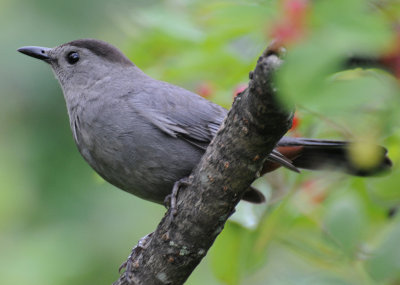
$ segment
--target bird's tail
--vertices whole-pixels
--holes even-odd
[[[325,169],[341,171],[352,175],[361,176],[372,176],[388,170],[393,165],[387,155],[387,151],[383,146],[378,146],[378,154],[375,162],[373,166],[367,167],[357,164],[350,154],[349,148],[351,143],[344,141],[323,140],[302,138],[283,137],[278,143],[276,147],[267,160],[261,172],[263,174],[274,170],[282,166],[294,171],[299,172],[297,168],[313,170],[321,170]],[[251,186],[241,199],[254,203],[263,203],[265,199],[261,192]]]
[[[392,166],[392,162],[387,156],[387,150],[381,146],[377,146],[377,154],[375,160],[368,166],[361,165],[361,163],[357,163],[350,153],[350,142],[342,141],[324,140],[300,138],[283,137],[279,142],[276,149],[278,151],[291,161],[294,167],[313,170],[328,169],[335,169],[352,175],[361,176],[369,176],[378,174],[387,170]]]

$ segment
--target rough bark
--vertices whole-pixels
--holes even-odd
[[[189,178],[189,185],[181,188],[178,196],[177,207],[177,215],[173,218],[168,211],[147,243],[145,248],[138,250],[136,255],[132,257],[132,265],[113,285],[132,284],[183,284],[205,255],[223,228],[225,223],[232,213],[244,192],[257,177],[260,169],[267,156],[291,125],[291,112],[282,106],[276,96],[276,89],[273,83],[274,72],[282,62],[276,49],[268,48],[260,57],[254,70],[250,74],[249,87],[237,97],[223,124],[215,137],[207,149],[202,159]]]

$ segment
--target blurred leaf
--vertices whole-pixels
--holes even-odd
[[[361,77],[359,71],[354,71],[351,81],[349,76],[347,81],[326,81],[327,76],[341,70],[344,61],[350,54],[354,53],[362,55],[381,52],[388,47],[394,35],[390,32],[389,23],[382,14],[368,7],[366,1],[358,0],[347,1],[341,0],[339,1],[317,1],[313,6],[311,19],[312,19],[310,38],[306,41],[290,50],[284,66],[278,75],[282,94],[290,101],[302,104],[313,110],[329,115],[336,113],[354,112],[354,108],[359,108],[361,102],[374,106],[382,106],[382,103],[398,94],[398,88],[384,82],[365,73]]]
[[[388,226],[385,232],[381,237],[377,247],[372,253],[371,258],[367,261],[366,266],[367,269],[375,280],[378,282],[390,281],[390,284],[398,284],[400,281],[400,249],[399,245],[400,237],[400,221],[399,216],[392,224]]]
[[[200,28],[196,26],[194,22],[185,14],[178,11],[170,10],[169,13],[165,13],[165,8],[155,6],[151,9],[145,9],[138,11],[133,11],[132,17],[136,23],[141,25],[147,29],[159,30],[161,31],[170,37],[174,38],[175,37],[183,39],[186,41],[190,40],[195,42],[199,42],[204,39],[204,35]]]
[[[258,268],[264,259],[267,252],[261,252],[254,246],[256,237],[258,234],[256,231],[247,229],[233,222],[228,222],[224,230],[217,239],[210,253],[213,270],[219,280],[223,281],[226,284],[240,284],[244,276]]]
[[[374,141],[370,139],[371,140],[356,141],[349,145],[349,157],[352,163],[361,169],[369,170],[377,167],[381,164],[383,155],[382,154],[382,150]]]
[[[240,284],[240,281],[243,274],[243,250],[247,241],[246,240],[249,235],[248,230],[234,223],[228,223],[226,225],[224,230],[218,238],[212,251],[210,252],[213,271],[217,278],[227,284],[233,285]]]
[[[371,186],[371,191],[373,194],[375,199],[385,205],[389,206],[400,205],[400,170],[397,166],[393,171],[382,177],[372,178],[370,182]]]
[[[269,251],[266,266],[252,275],[247,277],[242,284],[263,285],[267,284],[286,285],[312,284],[319,285],[351,285],[363,284],[362,282],[352,281],[342,270],[338,275],[338,269],[334,270],[324,267],[319,264],[313,263],[306,259],[300,254],[298,254],[282,245],[274,242]]]
[[[244,227],[249,229],[253,229],[253,230],[257,228],[266,211],[266,207],[268,207],[268,202],[271,198],[271,192],[272,190],[270,186],[266,183],[264,179],[258,179],[251,185],[263,193],[266,199],[266,205],[253,204],[248,202],[239,203],[234,214],[230,217],[230,221],[233,221],[238,223]]]
[[[328,238],[332,240],[340,248],[347,253],[350,258],[353,258],[361,242],[367,226],[365,214],[362,203],[358,195],[354,193],[348,193],[348,194],[336,200],[327,206],[324,221],[324,226],[328,234]]]

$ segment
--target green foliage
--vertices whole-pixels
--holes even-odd
[[[397,218],[393,223],[389,224],[386,230],[380,238],[377,243],[376,248],[372,257],[367,261],[366,265],[367,269],[372,277],[375,281],[380,282],[388,281],[394,284],[399,281],[400,275],[400,250],[398,246],[399,239],[400,235],[400,220]]]
[[[235,223],[228,223],[227,227],[224,230],[220,237],[217,241],[211,253],[211,265],[216,276],[222,281],[227,284],[239,284],[247,268],[252,268],[257,263],[256,260],[257,253],[254,246],[255,238],[255,232],[247,229]]]
[[[328,239],[330,239],[339,246],[340,246],[344,253],[351,258],[356,254],[357,248],[360,244],[365,233],[367,225],[366,220],[364,206],[357,195],[351,192],[350,194],[344,195],[338,199],[327,205],[326,209],[325,218],[323,222],[327,233],[329,234]]]
[[[93,37],[108,41],[120,47],[142,69],[151,76],[200,92],[198,86],[206,86],[209,99],[229,108],[237,85],[248,82],[248,75],[277,26],[291,23],[301,37],[289,43],[284,65],[276,77],[281,99],[297,103],[300,126],[290,134],[313,137],[358,139],[387,146],[395,167],[390,175],[368,179],[356,178],[336,173],[310,173],[304,170],[301,176],[283,169],[259,179],[256,186],[265,192],[270,203],[255,206],[242,202],[206,258],[189,279],[187,284],[396,284],[400,282],[399,217],[388,219],[388,210],[400,204],[400,171],[397,165],[400,160],[399,102],[399,81],[387,72],[375,69],[344,70],[343,61],[349,53],[380,56],[395,46],[393,22],[400,17],[400,8],[396,1],[330,0],[310,1],[305,12],[298,10],[299,22],[283,1],[250,0],[208,1],[145,0],[108,2],[104,0],[53,2],[48,0],[22,1],[0,0],[2,46],[0,74],[0,158],[0,284],[109,284],[118,277],[117,268],[124,260],[134,241],[154,230],[164,211],[162,207],[138,199],[115,189],[98,178],[79,156],[72,140],[61,92],[46,65],[15,53],[15,49],[24,45],[56,45],[76,38]]]

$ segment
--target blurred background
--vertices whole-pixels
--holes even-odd
[[[255,206],[242,202],[207,256],[188,280],[188,284],[400,284],[400,218],[396,211],[400,203],[400,171],[397,165],[400,159],[400,140],[399,119],[400,35],[397,21],[400,17],[400,8],[397,1],[338,0],[334,1],[279,0],[219,1],[80,0],[60,1],[37,0],[0,0],[0,248],[0,284],[62,285],[71,284],[110,284],[118,278],[118,267],[124,261],[137,240],[154,230],[165,211],[163,207],[137,198],[106,183],[94,173],[79,155],[72,138],[62,93],[50,69],[46,64],[17,53],[17,47],[28,45],[54,46],[79,38],[98,38],[116,45],[150,76],[182,86],[229,108],[235,94],[247,86],[248,72],[255,66],[257,58],[274,36],[288,47],[286,62],[277,76],[277,84],[283,99],[297,103],[297,111],[291,135],[362,141],[353,147],[352,155],[357,162],[366,165],[374,163],[374,144],[385,144],[394,163],[393,171],[385,176],[365,179],[332,172],[304,172],[300,175],[281,169],[254,182],[268,196],[268,203]],[[376,57],[388,70],[357,68],[345,71],[343,64],[349,54]]]

